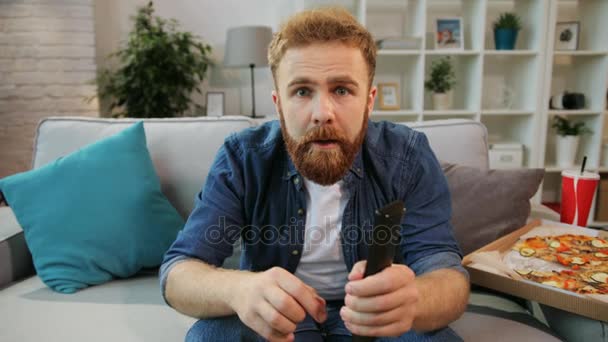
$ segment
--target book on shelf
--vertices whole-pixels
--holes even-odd
[[[376,41],[376,44],[379,49],[419,49],[421,45],[421,37],[393,37],[383,38]]]

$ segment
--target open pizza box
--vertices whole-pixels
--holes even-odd
[[[574,231],[578,234],[596,236],[604,239],[608,239],[608,232],[568,225],[557,222],[542,220],[533,220],[523,227],[475,251],[464,257],[463,264],[470,274],[470,281],[474,284],[544,304],[594,319],[608,322],[608,295],[585,295],[527,280],[521,277],[504,263],[496,264],[500,253],[501,257],[510,251],[512,246],[522,237],[528,237],[538,231],[555,231],[557,235],[564,234]]]

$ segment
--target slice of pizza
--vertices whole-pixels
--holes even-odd
[[[538,283],[582,294],[608,294],[608,273],[591,271],[583,273],[567,270],[548,272],[536,271],[527,269],[525,270],[516,270],[516,272],[525,278]]]

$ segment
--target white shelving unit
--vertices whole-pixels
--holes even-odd
[[[606,98],[606,91],[608,87],[608,22],[604,19],[608,13],[608,1],[598,0],[556,0],[551,3],[549,15],[548,45],[545,68],[544,92],[543,96],[545,103],[549,102],[551,95],[566,90],[584,93],[586,98],[586,108],[579,110],[546,110],[541,124],[539,145],[542,149],[538,166],[545,167],[546,173],[540,196],[543,202],[560,202],[561,172],[565,169],[555,166],[555,133],[551,126],[552,119],[556,115],[562,116],[585,122],[587,127],[594,132],[589,135],[584,135],[581,139],[576,160],[578,166],[587,155],[587,169],[605,174],[608,170],[601,160],[602,142],[608,131],[605,118]],[[579,44],[577,51],[556,51],[554,47],[556,22],[575,21],[580,22]],[[591,213],[589,225],[598,226],[608,226],[608,222],[595,222],[595,204]]]
[[[608,174],[608,160],[601,164],[602,142],[608,135],[608,113],[605,109],[608,83],[608,0],[298,0],[296,10],[324,5],[341,5],[351,10],[376,38],[413,36],[421,38],[421,47],[409,50],[379,50],[375,83],[399,83],[400,110],[373,110],[373,119],[407,122],[454,118],[470,118],[486,124],[491,141],[520,142],[524,147],[524,167],[544,167],[547,175],[540,190],[534,198],[535,202],[559,202],[562,168],[555,166],[555,132],[551,126],[551,120],[556,115],[571,117],[585,122],[594,133],[583,137],[580,143],[577,162],[588,156],[587,169]],[[453,91],[453,105],[450,111],[433,111],[431,95],[423,86],[432,61],[449,55],[455,68],[457,83]],[[464,50],[435,50],[433,44],[434,22],[439,17],[461,17],[463,21]],[[515,51],[495,50],[492,23],[505,11],[515,12],[521,17],[523,29],[519,32]],[[554,43],[556,22],[579,21],[580,25],[578,50],[573,51],[555,51]],[[548,110],[551,95],[565,90],[585,93],[587,105],[583,110],[569,111]],[[512,92],[511,106],[507,107],[499,100],[506,85]],[[591,222],[591,224],[608,226],[608,222]]]

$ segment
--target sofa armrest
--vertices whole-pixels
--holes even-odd
[[[25,241],[24,234],[13,213],[10,207],[0,207],[0,289],[10,283],[28,276],[34,274],[34,269],[30,252]]]
[[[548,207],[541,204],[539,204],[531,203],[531,209],[530,218],[535,219],[541,219],[560,222],[560,217],[559,213],[556,212]]]

